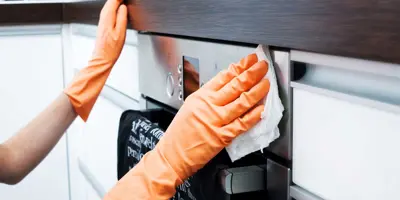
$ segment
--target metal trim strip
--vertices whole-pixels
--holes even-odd
[[[400,78],[400,64],[395,64],[375,61],[345,57],[316,53],[300,51],[296,50],[290,50],[291,60],[294,61],[301,62],[309,64],[313,64],[321,66],[334,67],[343,69],[370,73],[374,74]]]
[[[80,172],[82,173],[84,177],[90,184],[97,194],[101,199],[105,196],[106,192],[106,191],[102,185],[95,177],[90,171],[90,170],[78,157],[78,164]]]
[[[18,1],[15,0],[11,1],[0,1],[0,6],[3,5],[11,4],[12,5],[18,5],[25,4],[23,5],[34,4],[55,4],[72,3],[77,3],[81,2],[96,1],[94,0],[51,0],[45,1],[47,0],[16,0]]]
[[[135,99],[132,98],[109,86],[107,85],[106,84],[100,94],[100,96],[101,96],[112,102],[114,104],[125,110],[134,109],[132,108],[137,108],[139,104],[139,100]]]
[[[72,34],[77,35],[89,37],[94,38],[96,38],[97,32],[97,27],[96,25],[82,24],[72,23],[71,26]],[[126,33],[126,38],[125,43],[126,45],[137,46],[138,44],[137,34],[139,34],[136,31],[128,29]]]
[[[298,186],[290,186],[290,196],[295,199],[298,200],[323,200],[323,199],[313,194]]]
[[[65,48],[68,44],[69,40],[69,25],[67,24],[63,24],[62,27],[61,38],[61,42],[62,50],[61,48],[62,54],[62,64],[63,84],[63,88],[65,88],[67,83],[66,82],[66,68],[68,65],[68,61],[67,61],[70,56],[68,53],[70,49]],[[72,200],[71,177],[70,155],[70,149],[69,142],[70,144],[69,137],[69,132],[67,129],[65,132],[66,147],[66,151],[67,157],[66,155],[67,164],[68,184],[68,186],[69,200]]]
[[[27,25],[7,26],[0,26],[0,36],[18,36],[25,35],[23,36],[30,35],[48,35],[61,34],[62,30],[62,25],[60,24],[53,24],[49,25]]]
[[[291,82],[291,87],[296,88],[294,89],[299,89],[331,97],[362,105],[374,108],[396,114],[400,114],[400,106],[387,103],[358,96],[351,95],[341,92],[334,91],[327,89],[308,85],[303,83],[297,82],[293,81],[295,82]]]

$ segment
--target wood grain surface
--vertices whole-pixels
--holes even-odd
[[[68,3],[64,4],[63,13],[63,18],[64,22],[80,23],[96,25],[98,24],[100,13],[103,6],[104,6],[105,0],[97,0],[95,1],[88,1],[78,2]]]
[[[133,27],[138,30],[161,33],[213,39],[234,41],[259,44],[259,43],[282,47],[338,55],[400,63],[400,1],[396,0],[373,1],[357,0],[336,1],[328,0],[300,0],[294,1],[282,0],[278,1],[273,0],[164,0],[127,0],[128,8]]]
[[[364,0],[329,1],[325,0],[299,0],[295,1],[281,0],[186,0],[125,0],[128,7],[131,28],[141,31],[199,38],[258,44],[267,44],[273,46],[336,55],[369,59],[389,62],[400,63],[400,0],[384,0],[380,1]],[[69,3],[23,4],[0,5],[0,24],[73,22],[91,24],[97,24],[100,12],[105,0]]]
[[[25,4],[0,4],[0,25],[15,24],[37,24],[54,23],[58,23],[62,22],[62,3],[45,3],[41,4],[33,3],[27,3]]]

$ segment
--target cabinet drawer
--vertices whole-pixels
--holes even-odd
[[[293,99],[293,182],[327,199],[392,199],[400,186],[400,162],[398,155],[400,148],[397,144],[400,139],[400,115],[345,101],[299,89],[293,89]]]
[[[139,105],[135,103],[137,102],[125,103],[130,100],[123,100],[123,96],[119,97],[107,91],[111,89],[106,86],[96,103],[88,120],[83,129],[83,137],[80,142],[82,151],[80,153],[79,158],[87,168],[88,172],[93,175],[93,179],[97,180],[105,191],[101,191],[98,193],[103,193],[112,188],[117,181],[117,143],[119,120],[122,113],[125,109],[139,109]]]
[[[100,96],[95,105],[90,117],[87,122],[83,130],[83,137],[81,141],[81,147],[82,151],[78,158],[87,166],[89,171],[93,176],[93,178],[99,181],[101,185],[107,192],[117,181],[116,170],[116,163],[117,159],[116,144],[117,139],[119,118],[123,110],[123,109],[114,104],[104,97]]]
[[[396,89],[400,86],[399,74],[383,75],[374,73],[358,72],[321,66],[308,65],[306,74],[300,81],[292,82],[293,92],[293,182],[303,188],[325,199],[338,200],[371,199],[397,199],[400,185],[400,158],[398,154],[400,147],[398,143],[400,139],[400,90]]]

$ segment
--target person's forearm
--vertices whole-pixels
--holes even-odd
[[[95,48],[93,52],[92,57],[87,66],[77,74],[71,84],[67,86],[59,97],[25,127],[3,144],[0,144],[0,182],[14,184],[20,181],[40,163],[57,143],[66,130],[78,115],[82,119],[86,122],[93,107],[114,65],[117,61],[121,52],[125,42],[127,21],[127,9],[122,0],[108,0],[101,11]]]
[[[34,169],[47,155],[57,143],[67,129],[77,116],[67,96],[62,93],[57,99],[28,124],[12,137],[3,144],[0,148],[0,162],[3,166],[0,166],[0,182],[11,184],[16,184]]]

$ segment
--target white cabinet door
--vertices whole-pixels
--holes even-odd
[[[138,84],[139,80],[138,75],[138,58],[137,33],[132,30],[128,30],[127,33],[126,42],[119,58],[112,70],[106,84],[107,85],[136,100],[140,100],[140,96]],[[72,64],[75,69],[81,69],[87,66],[87,64],[91,56],[95,46],[96,26],[76,24],[71,25],[71,41],[72,43],[71,48],[74,62]]]
[[[69,171],[70,193],[70,200],[87,200],[87,189],[86,185],[88,184],[80,170],[78,161],[80,149],[81,147],[79,141],[81,141],[83,137],[83,132],[84,122],[78,117],[70,126],[67,131],[68,150],[69,164]],[[68,86],[72,80],[76,71],[75,69],[79,64],[78,59],[74,59],[82,52],[83,53],[88,52],[83,48],[89,49],[93,47],[84,43],[80,45],[81,49],[74,45],[74,44],[71,32],[71,24],[63,24],[62,35],[64,63],[64,84]],[[90,57],[90,50],[86,56],[86,57]],[[83,61],[85,59],[79,59]]]
[[[86,195],[86,200],[102,200],[102,199],[97,193],[92,186],[93,185],[91,185],[88,183],[86,183],[86,187],[85,188],[87,192]]]
[[[311,53],[293,51],[290,58],[304,63],[306,68],[304,76],[299,80],[291,81],[293,102],[292,106],[293,120],[292,143],[293,158],[292,173],[293,183],[324,199],[335,200],[355,200],[398,199],[398,188],[400,188],[400,160],[398,154],[400,147],[397,143],[400,139],[399,129],[400,119],[400,94],[399,90],[400,82],[400,65]]]
[[[61,93],[63,87],[62,54],[61,38],[59,34],[39,35],[0,36],[0,66],[1,70],[0,77],[0,92],[1,96],[0,105],[0,121],[1,125],[0,136],[0,142],[4,141],[25,125],[38,114]],[[14,186],[0,185],[0,199],[60,200],[69,200],[68,185],[67,152],[66,140],[63,136],[60,141],[40,165],[20,183]]]
[[[93,176],[101,183],[103,188],[106,190],[110,189],[117,181],[117,140],[119,119],[123,111],[123,109],[117,106],[103,97],[99,97],[93,109],[90,117],[84,127],[83,132],[83,137],[80,143],[82,147],[82,151],[78,158],[87,166]]]
[[[138,90],[138,67],[136,43],[136,32],[128,31],[127,36],[127,42],[118,61],[114,67],[107,81],[104,89],[102,95],[112,96],[113,102],[102,96],[100,96],[93,109],[87,122],[77,119],[68,130],[70,179],[71,187],[71,200],[92,199],[96,199],[110,189],[117,181],[117,139],[119,119],[124,107],[134,109],[139,108],[138,100],[140,96]],[[96,26],[77,24],[64,25],[63,35],[64,37],[64,52],[65,72],[68,82],[72,79],[73,73],[87,66],[88,61],[91,57],[95,44]]]
[[[400,168],[400,160],[397,155],[400,149],[396,142],[400,140],[399,130],[400,113],[389,112],[352,102],[296,88],[293,92],[293,179],[294,183],[325,199],[340,200],[346,200],[361,199],[365,200],[386,199],[397,199],[398,189],[400,185],[400,173],[396,170]]]
[[[123,49],[120,56],[111,73],[109,79],[106,84],[119,91],[132,98],[136,100],[140,100],[139,85],[139,77],[138,64],[139,66],[138,57],[138,47],[134,45],[126,44]]]
[[[70,187],[70,200],[81,200],[86,198],[86,188],[83,186],[87,183],[81,172],[79,168],[79,164],[78,160],[79,156],[79,152],[81,151],[80,141],[82,140],[83,136],[83,132],[84,122],[78,117],[71,125],[67,130],[68,148],[69,163]]]
[[[119,122],[120,117],[124,109],[118,105],[104,97],[100,95],[93,109],[87,122],[85,124],[80,120],[75,121],[68,131],[70,167],[71,175],[71,200],[79,200],[83,198],[87,198],[87,194],[92,193],[90,200],[94,198],[93,191],[98,197],[102,197],[106,192],[114,186],[117,181],[117,142]],[[138,109],[140,105],[134,106],[136,102],[129,104],[131,109]],[[91,186],[89,191],[87,184]]]
[[[72,63],[73,67],[77,70],[81,69],[87,66],[88,62],[90,59],[94,49],[95,45],[95,38],[78,35],[72,35],[70,40],[72,44],[71,46],[73,59],[72,57],[73,62]]]
[[[117,142],[119,123],[120,116],[124,110],[104,97],[100,96],[95,105],[90,117],[83,129],[83,137],[80,143],[82,151],[78,157],[88,170],[87,177],[101,194],[102,195],[114,186],[117,181]],[[97,182],[101,185],[96,186]]]

